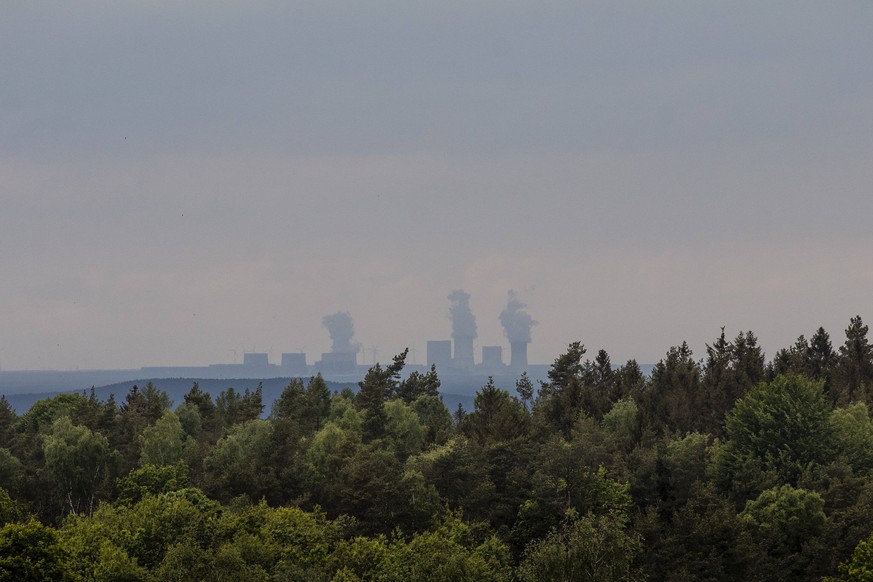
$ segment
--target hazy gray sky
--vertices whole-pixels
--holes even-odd
[[[838,345],[851,315],[873,318],[873,5],[869,0],[834,2],[525,2],[484,0],[333,2],[108,1],[46,2],[3,0],[0,9],[0,360],[3,369],[129,367],[231,362],[234,350],[307,351],[310,361],[331,346],[321,316],[347,309],[354,317],[357,340],[384,359],[412,344],[421,362],[426,339],[449,339],[448,292],[466,289],[478,322],[478,345],[507,344],[498,319],[510,288],[518,291],[535,320],[530,361],[551,362],[573,339],[608,351],[615,361],[655,362],[672,346],[686,339],[699,356],[724,324],[729,335],[752,328],[769,355],[823,324]]]

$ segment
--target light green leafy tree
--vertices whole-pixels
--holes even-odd
[[[822,533],[825,524],[824,501],[818,493],[786,485],[776,488],[768,489],[755,499],[747,502],[745,509],[738,515],[739,522],[754,544],[769,558],[758,563],[758,572],[767,580],[795,580],[805,572],[809,559],[804,553],[804,548]]]
[[[856,472],[865,472],[873,468],[873,420],[870,416],[868,407],[863,401],[841,408],[837,408],[831,412],[829,419],[834,435],[834,448],[837,453],[843,456]]]
[[[34,582],[74,580],[73,574],[68,567],[69,557],[59,542],[56,530],[32,520],[25,523],[8,523],[0,529],[0,582]]]
[[[209,484],[208,489],[224,499],[244,494],[255,500],[268,494],[275,483],[275,475],[267,461],[272,451],[272,423],[264,420],[251,420],[233,426],[227,435],[217,442],[212,452],[204,461]]]
[[[83,426],[74,425],[67,416],[59,417],[53,424],[49,433],[45,438],[43,449],[45,460],[44,476],[53,487],[58,498],[68,511],[75,514],[82,512],[91,513],[96,506],[98,491],[108,477],[109,446],[106,437]]]
[[[593,582],[646,580],[645,574],[633,563],[642,550],[642,545],[637,536],[627,530],[627,518],[617,511],[601,515],[587,514],[583,516],[577,516],[571,513],[566,522],[543,539],[531,543],[524,552],[524,558],[517,571],[519,580],[534,582],[544,580],[574,582],[588,581]]]
[[[796,484],[804,471],[830,460],[832,455],[833,427],[829,421],[830,405],[826,399],[821,381],[813,381],[801,376],[777,376],[772,382],[761,384],[738,401],[727,417],[726,424],[727,441],[715,453],[713,477],[722,487],[733,490],[742,496],[752,497],[764,489],[781,484]]]
[[[839,565],[839,576],[823,578],[823,582],[873,582],[873,533],[868,538],[861,540],[855,548],[852,554],[851,559]]]
[[[163,466],[175,464],[184,459],[186,450],[193,442],[187,434],[180,421],[179,417],[171,411],[166,411],[155,423],[145,428],[140,436],[140,465],[146,465]]]

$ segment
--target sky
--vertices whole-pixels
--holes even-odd
[[[699,358],[724,326],[728,337],[752,329],[769,356],[823,325],[838,346],[851,316],[873,320],[873,10],[872,2],[633,1],[263,1],[36,2],[5,0],[0,4],[0,370],[125,368],[240,362],[245,351],[306,353],[311,363],[332,345],[321,318],[337,311],[351,312],[364,364],[412,348],[411,360],[423,364],[426,340],[450,338],[449,292],[466,290],[478,324],[477,345],[508,345],[498,318],[513,289],[536,321],[528,354],[532,363],[550,363],[576,339],[594,353],[605,348],[615,362],[655,363],[673,346],[686,340]]]

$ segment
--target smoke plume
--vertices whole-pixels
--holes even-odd
[[[532,326],[537,324],[525,310],[527,306],[519,300],[515,291],[511,290],[508,293],[508,301],[506,306],[500,314],[499,318],[504,330],[506,336],[510,343],[517,342],[531,342],[531,330]]]
[[[465,338],[477,338],[477,327],[475,317],[471,311],[469,303],[470,295],[462,290],[458,289],[451,292],[448,298],[451,303],[450,308],[450,317],[452,320],[452,339]]]
[[[357,353],[359,350],[359,344],[351,341],[354,335],[354,329],[352,317],[349,312],[338,312],[323,317],[322,322],[323,326],[327,328],[331,338],[332,344],[332,353]]]

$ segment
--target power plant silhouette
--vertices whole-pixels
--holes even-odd
[[[482,346],[480,363],[474,363],[474,342],[478,336],[476,319],[470,306],[470,294],[457,288],[448,295],[449,307],[448,316],[452,323],[451,340],[427,340],[427,358],[426,367],[435,366],[441,378],[471,375],[518,375],[528,370],[527,348],[531,340],[531,328],[538,323],[526,312],[526,306],[511,289],[508,293],[507,305],[498,316],[510,346],[510,361],[508,365],[503,362],[503,347],[496,345]],[[194,376],[206,378],[276,377],[283,376],[309,376],[319,373],[326,378],[349,379],[362,374],[370,366],[357,362],[361,346],[354,338],[355,334],[353,319],[348,311],[341,311],[322,317],[322,324],[328,331],[331,341],[331,351],[323,353],[318,361],[310,365],[304,352],[282,353],[279,365],[271,364],[267,353],[257,352],[244,353],[242,364],[217,364],[195,367],[143,367],[143,373],[155,377],[175,377]]]

